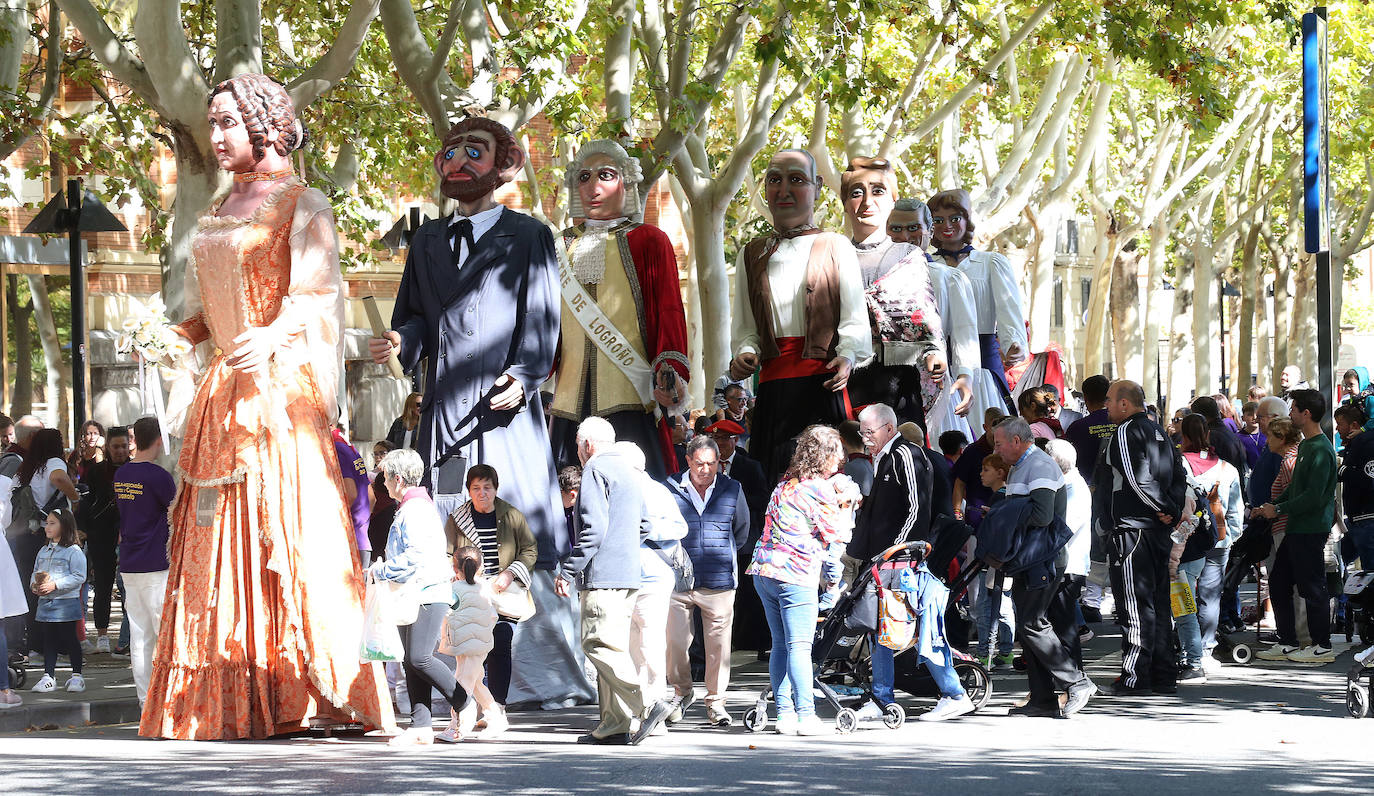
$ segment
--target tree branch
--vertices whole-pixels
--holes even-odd
[[[262,71],[262,26],[260,0],[214,0],[216,48],[212,83],[216,84],[237,74]]]
[[[24,124],[16,124],[0,138],[0,162],[6,159],[29,140],[53,112],[55,98],[61,83],[63,60],[61,42],[62,24],[55,0],[49,0],[49,20],[45,48],[46,52],[44,81],[38,102],[38,113],[28,118]]]
[[[132,54],[122,43],[100,13],[88,0],[57,0],[57,4],[86,41],[96,59],[108,70],[115,79],[128,86],[138,95],[156,107],[158,92],[147,72],[146,65]]]
[[[354,0],[345,19],[329,49],[287,87],[298,111],[314,103],[318,98],[331,89],[351,71],[373,20],[378,16],[381,0]]]

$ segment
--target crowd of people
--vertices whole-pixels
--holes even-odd
[[[397,747],[496,737],[510,729],[509,705],[554,709],[596,701],[600,720],[579,742],[634,745],[687,717],[701,680],[706,723],[729,728],[731,653],[749,649],[768,661],[775,731],[805,737],[831,732],[815,711],[813,645],[818,622],[885,550],[962,535],[949,572],[890,561],[922,629],[907,639],[887,625],[859,628],[854,663],[870,676],[856,720],[881,720],[895,710],[902,666],[928,671],[940,699],[919,721],[954,720],[977,707],[954,668],[970,654],[992,669],[1024,668],[1030,690],[1011,715],[1071,717],[1099,695],[1149,697],[1214,675],[1217,638],[1243,621],[1238,585],[1225,576],[1235,547],[1266,570],[1277,641],[1259,657],[1310,665],[1332,661],[1330,571],[1348,561],[1374,562],[1374,494],[1368,374],[1352,369],[1334,419],[1346,461],[1320,431],[1330,407],[1289,367],[1280,397],[1253,390],[1238,414],[1226,396],[1197,396],[1165,425],[1140,385],[1095,374],[1071,391],[1053,354],[1030,352],[1017,277],[1003,255],[974,248],[970,197],[963,189],[898,200],[895,166],[883,158],[852,158],[839,183],[850,235],[821,230],[813,210],[823,183],[808,151],[776,151],[761,180],[773,230],[743,246],[736,263],[729,362],[706,410],[689,411],[687,336],[674,250],[664,232],[640,221],[639,164],[617,141],[591,141],[575,153],[565,178],[574,225],[560,234],[495,202],[494,189],[523,168],[525,155],[508,128],[472,117],[450,129],[432,163],[455,212],[415,232],[388,328],[369,341],[370,357],[424,385],[365,459],[335,421],[343,294],[328,200],[299,181],[288,157],[304,138],[284,88],[262,75],[239,75],[214,88],[208,118],[221,168],[234,173],[234,188],[196,233],[198,291],[174,331],[191,344],[218,343],[190,399],[175,477],[156,465],[164,440],[158,419],[140,418],[128,431],[85,424],[69,457],[59,432],[20,418],[0,466],[14,576],[0,559],[0,615],[11,616],[9,644],[45,667],[35,691],[55,690],[58,655],[70,657],[69,691],[80,692],[87,591],[92,592],[96,653],[129,651],[147,736],[195,739],[265,737],[336,721],[380,728]],[[1086,676],[1081,649],[1110,598],[1122,635],[1121,674],[1106,684]],[[365,599],[399,637],[383,668],[359,660]],[[129,641],[110,641],[111,591],[121,589]],[[441,704],[451,721],[436,735],[433,712]],[[21,701],[0,687],[0,708]]]

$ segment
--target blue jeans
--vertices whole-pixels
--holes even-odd
[[[1374,570],[1374,520],[1366,520],[1358,522],[1347,523],[1347,530],[1357,550],[1361,569],[1367,571]]]
[[[989,657],[989,647],[993,625],[991,598],[992,591],[986,584],[986,574],[981,574],[969,585],[968,594],[977,632],[976,657],[983,659]],[[1014,636],[1015,618],[1013,604],[1009,594],[1004,593],[1001,601],[997,629],[997,648],[995,652],[999,655],[1012,655],[1014,648]]]
[[[895,655],[894,651],[878,643],[876,635],[870,635],[871,662],[872,668],[872,692],[874,700],[882,707],[896,702],[894,689],[895,675]],[[942,697],[960,698],[966,694],[952,666],[937,665],[925,658],[923,662],[931,675]]]
[[[1179,565],[1178,571],[1185,579],[1194,595],[1197,612],[1175,619],[1179,638],[1188,666],[1200,666],[1204,655],[1216,645],[1215,636],[1219,621],[1222,581],[1230,549],[1214,549],[1202,558]]]
[[[793,714],[800,718],[814,714],[812,647],[818,613],[817,588],[786,583],[757,574],[754,579],[755,588],[762,603],[773,641],[769,664],[770,681],[776,704],[778,717]]]

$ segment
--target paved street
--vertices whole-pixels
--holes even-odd
[[[592,709],[512,714],[514,729],[504,740],[402,752],[388,750],[379,739],[304,737],[263,742],[193,743],[139,740],[132,725],[0,734],[0,762],[5,792],[107,793],[111,792],[288,793],[439,793],[516,791],[534,793],[743,793],[747,792],[1047,794],[1158,793],[1372,793],[1374,778],[1367,765],[1374,720],[1348,719],[1343,708],[1344,674],[1351,662],[1348,649],[1335,664],[1311,671],[1285,664],[1227,668],[1207,685],[1182,687],[1178,696],[1131,700],[1097,699],[1071,720],[1013,718],[1005,715],[1013,699],[1023,694],[1024,678],[998,672],[994,700],[979,714],[944,724],[909,723],[900,730],[864,729],[848,736],[806,739],[706,728],[700,703],[668,736],[651,738],[639,749],[577,746],[573,740],[593,724]],[[1095,626],[1106,634],[1088,645],[1092,676],[1104,685],[1119,659],[1112,625]],[[739,715],[767,676],[759,664],[750,663],[736,679],[731,708]],[[931,705],[930,700],[908,699],[913,716]]]

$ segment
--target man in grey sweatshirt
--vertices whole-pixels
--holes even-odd
[[[578,742],[598,744],[639,744],[673,709],[667,701],[646,705],[635,666],[628,653],[632,611],[640,581],[640,543],[648,531],[647,513],[636,473],[628,460],[614,449],[615,431],[607,420],[590,416],[579,425],[577,433],[578,454],[584,468],[575,513],[576,536],[571,552],[562,560],[555,586],[560,596],[569,596],[571,582],[576,579],[581,609],[581,644],[584,652],[597,671],[600,723],[593,731],[580,737]],[[640,718],[639,727],[631,732],[634,718]]]

